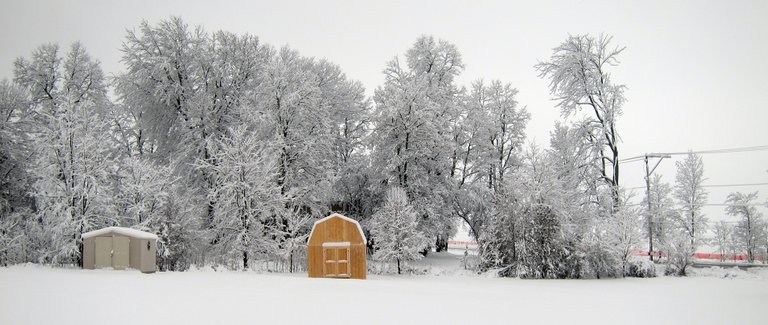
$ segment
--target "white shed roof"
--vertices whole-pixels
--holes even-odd
[[[151,233],[129,228],[121,227],[116,227],[108,227],[84,233],[82,236],[83,239],[94,237],[111,233],[115,233],[131,237],[143,239],[152,239],[157,240],[158,236]]]
[[[353,223],[355,224],[358,229],[360,234],[363,241],[363,243],[367,243],[367,240],[363,231],[359,223],[355,220],[345,216],[337,213],[334,213],[330,215],[315,222],[309,236],[307,240],[309,241],[312,237],[312,235],[315,229],[315,226],[319,224],[332,218],[337,217]]]

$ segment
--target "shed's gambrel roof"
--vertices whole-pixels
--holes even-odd
[[[115,233],[126,236],[143,239],[152,239],[157,240],[158,236],[151,233],[129,228],[121,227],[116,227],[108,227],[84,233],[81,237],[84,239],[104,235],[111,233]]]
[[[319,220],[314,223],[312,229],[308,238],[307,243],[311,240],[315,229],[317,225],[328,220],[332,218],[337,217],[355,224],[359,232],[361,237],[364,244],[368,242],[363,231],[359,223],[355,220],[337,213],[332,214]]]

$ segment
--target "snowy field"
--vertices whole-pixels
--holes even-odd
[[[433,253],[430,258],[417,264],[428,274],[419,276],[373,275],[366,281],[350,280],[310,279],[301,274],[262,274],[251,272],[223,272],[203,271],[145,274],[133,271],[61,269],[31,265],[21,265],[0,269],[0,324],[94,324],[98,323],[127,324],[227,324],[340,324],[351,323],[394,324],[529,324],[766,324],[768,315],[764,310],[768,300],[768,270],[704,269],[697,271],[698,275],[686,278],[663,277],[651,279],[577,280],[527,280],[495,278],[475,275],[459,270],[460,256]]]

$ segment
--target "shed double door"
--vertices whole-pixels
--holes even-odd
[[[129,237],[116,236],[112,237],[95,237],[95,268],[113,267],[115,269],[126,269],[129,265]]]
[[[323,245],[323,259],[324,263],[323,272],[324,277],[344,278],[348,278],[351,276],[350,267],[350,247],[348,243],[344,243],[340,245],[332,245],[337,243],[331,243],[331,245]]]

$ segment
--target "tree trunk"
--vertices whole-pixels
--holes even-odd
[[[243,252],[243,260],[244,270],[247,270],[249,266],[248,263],[248,253],[245,249]]]
[[[82,240],[76,240],[77,242],[78,251],[77,254],[77,264],[81,269],[83,266],[83,244]]]
[[[401,270],[400,259],[398,258],[396,259],[397,263],[397,266],[398,274],[401,274]]]
[[[690,237],[691,243],[691,248],[694,253],[695,251],[695,213],[692,207],[691,208],[691,239]]]
[[[621,202],[620,203],[619,182],[619,154],[617,146],[615,144],[615,132],[612,123],[611,128],[611,135],[613,140],[611,147],[613,161],[612,162],[613,173],[612,184],[611,183],[612,188],[613,202],[614,213],[618,212]]]

